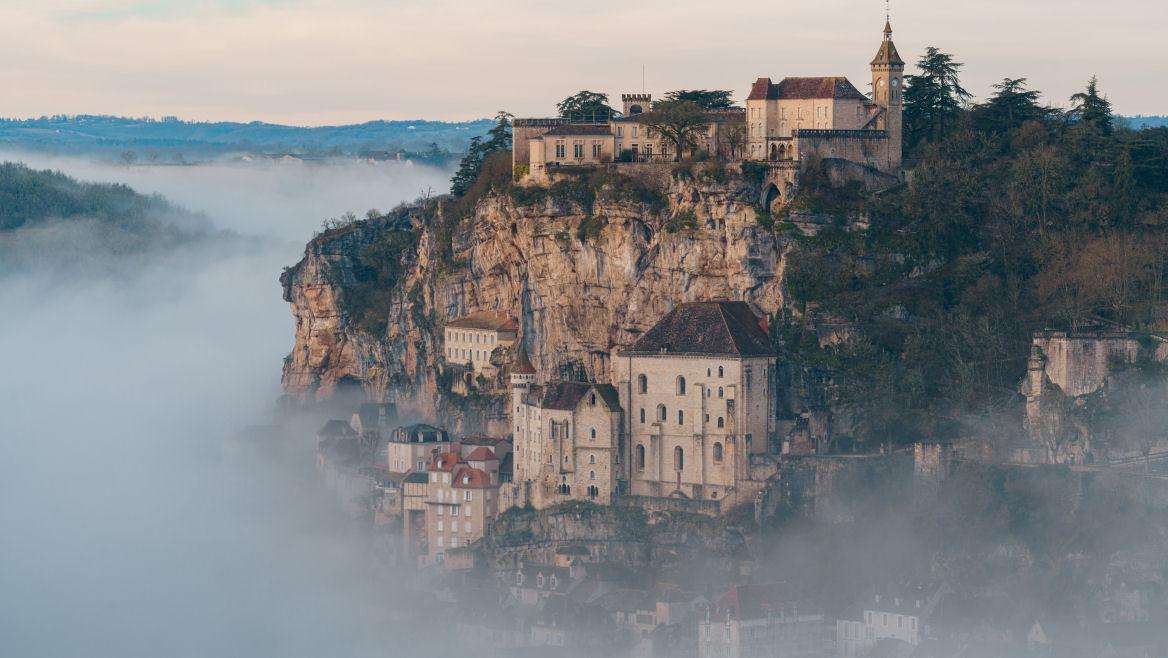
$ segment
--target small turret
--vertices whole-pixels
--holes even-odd
[[[876,55],[870,63],[872,75],[872,102],[881,109],[881,115],[877,121],[877,127],[886,131],[889,137],[886,169],[889,173],[898,172],[901,166],[902,148],[903,76],[905,64],[892,41],[892,28],[889,19],[884,28],[884,37]]]
[[[510,370],[510,379],[512,388],[517,389],[526,389],[535,382],[536,370],[529,360],[527,353],[526,348],[520,347],[518,355]]]

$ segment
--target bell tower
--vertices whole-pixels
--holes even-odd
[[[879,127],[888,132],[887,172],[899,175],[901,166],[903,145],[903,129],[902,118],[903,108],[904,62],[899,55],[892,40],[892,27],[888,18],[884,30],[884,37],[876,56],[870,64],[872,75],[872,100],[881,110],[883,117],[879,122]]]

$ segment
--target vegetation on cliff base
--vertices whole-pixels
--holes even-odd
[[[915,135],[919,140],[907,156],[915,164],[909,184],[874,198],[857,197],[854,189],[835,189],[812,169],[794,202],[810,211],[869,216],[871,229],[849,232],[841,221],[800,242],[788,266],[788,291],[797,306],[854,323],[859,335],[839,346],[822,349],[797,321],[780,322],[778,337],[797,372],[814,373],[825,399],[834,398],[858,412],[860,439],[895,442],[950,435],[961,430],[959,418],[996,409],[1016,398],[1015,386],[1024,374],[1031,330],[1103,322],[1139,328],[1151,326],[1168,297],[1168,129],[1133,131],[1113,128],[1107,106],[1094,83],[1076,99],[1077,109],[1066,114],[1038,105],[1038,98],[1017,79],[1003,82],[994,97],[969,109],[929,96],[946,117],[930,119]]]

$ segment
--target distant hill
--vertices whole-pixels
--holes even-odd
[[[1128,127],[1132,129],[1138,129],[1164,127],[1168,127],[1168,116],[1148,116],[1138,115],[1134,116],[1122,117]]]
[[[301,127],[255,122],[190,122],[171,117],[161,119],[82,115],[58,115],[33,119],[0,119],[0,148],[7,147],[77,153],[100,151],[133,151],[136,158],[172,157],[177,153],[193,156],[238,152],[338,155],[383,155],[401,152],[436,158],[443,154],[463,153],[472,137],[484,134],[494,123],[487,119],[465,122],[417,121],[375,121],[353,125],[317,127]]]
[[[0,275],[33,266],[77,268],[97,266],[108,271],[141,262],[142,258],[198,243],[236,239],[235,235],[214,230],[205,217],[174,205],[159,195],[141,195],[125,185],[84,183],[58,172],[32,170],[21,163],[0,163]]]

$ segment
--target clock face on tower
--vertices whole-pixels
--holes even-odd
[[[891,82],[892,87],[895,88],[899,86],[899,79],[895,78],[893,78]]]

